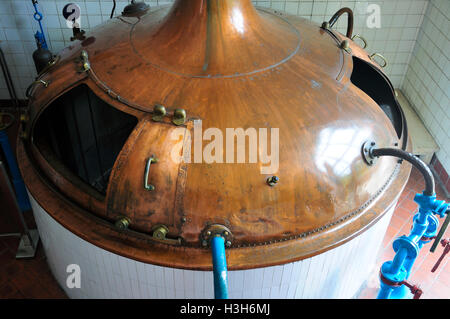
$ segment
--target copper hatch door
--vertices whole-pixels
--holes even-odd
[[[144,118],[135,128],[118,157],[110,177],[110,186],[108,190],[106,199],[107,205],[107,216],[113,220],[128,219],[130,229],[148,234],[153,232],[158,227],[162,226],[168,230],[167,238],[179,238],[182,222],[182,211],[181,206],[186,175],[186,166],[181,160],[184,144],[188,145],[184,138],[191,135],[185,133],[189,130],[186,126],[176,126],[171,123],[161,122],[155,122],[150,118]]]

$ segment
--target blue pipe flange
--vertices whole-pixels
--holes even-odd
[[[206,227],[206,229],[201,233],[202,246],[206,247],[211,246],[213,266],[214,290],[215,299],[228,299],[228,275],[225,248],[231,246],[233,237],[231,231],[226,226],[218,224],[213,224]]]
[[[228,248],[232,245],[233,239],[233,235],[229,228],[223,225],[217,224],[213,224],[206,227],[206,228],[202,233],[201,237],[202,247],[206,247],[211,244],[210,243],[211,239],[215,236],[220,236],[224,238],[225,242],[225,246]]]
[[[406,280],[408,275],[408,274],[407,270],[403,267],[400,268],[398,272],[392,273],[390,271],[392,267],[393,261],[388,261],[384,263],[383,264],[381,268],[380,274],[381,279],[385,278],[386,279],[392,283],[388,283],[382,280],[383,283],[389,286],[394,286],[392,287],[400,286],[402,282]]]
[[[394,240],[393,244],[393,248],[396,253],[401,249],[406,249],[407,252],[406,259],[413,259],[417,257],[420,251],[420,248],[418,244],[407,236],[402,236]]]

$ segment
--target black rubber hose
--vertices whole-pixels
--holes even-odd
[[[370,155],[374,157],[389,156],[400,158],[409,162],[420,171],[424,178],[425,182],[425,186],[424,195],[431,196],[435,195],[435,183],[433,175],[427,164],[424,163],[421,159],[414,155],[400,149],[388,148],[382,148],[378,149],[373,149]]]
[[[110,19],[111,19],[113,18],[116,7],[116,0],[113,0],[113,7],[110,15]]]

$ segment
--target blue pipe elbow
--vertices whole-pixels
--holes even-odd
[[[228,282],[227,267],[225,249],[225,239],[221,236],[214,236],[211,240],[212,253],[213,265],[214,283],[214,287],[215,299],[228,299]]]

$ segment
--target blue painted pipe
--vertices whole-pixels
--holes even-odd
[[[5,130],[0,130],[0,144],[3,150],[4,155],[11,175],[12,181],[13,186],[15,190],[18,203],[21,210],[23,212],[31,209],[31,207],[26,189],[15,159],[8,137]]]
[[[225,249],[225,239],[221,236],[214,236],[211,240],[212,253],[213,265],[214,283],[214,287],[215,299],[228,299],[228,284],[227,267]]]
[[[415,215],[412,228],[409,236],[403,236],[396,239],[393,244],[396,254],[393,260],[386,262],[382,265],[380,273],[386,282],[380,276],[380,288],[377,299],[397,299],[412,298],[412,294],[405,284],[405,280],[409,278],[411,269],[422,247],[436,235],[439,224],[439,220],[434,215],[444,216],[450,204],[437,200],[435,194],[429,196],[424,194],[417,194],[414,199],[419,205],[419,212]]]

